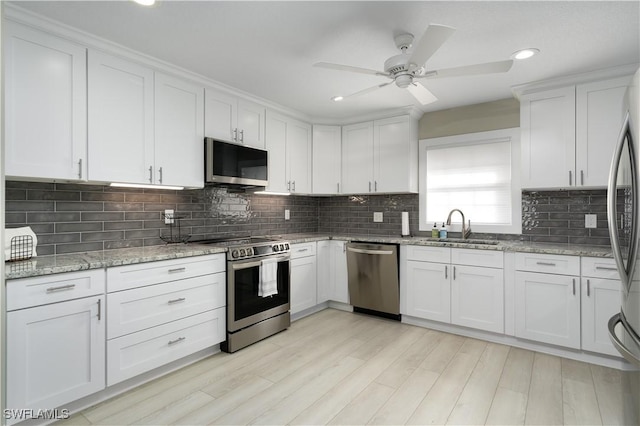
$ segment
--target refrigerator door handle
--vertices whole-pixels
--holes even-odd
[[[620,275],[624,291],[628,293],[633,279],[635,267],[638,242],[638,232],[637,228],[638,224],[636,219],[638,202],[638,181],[635,154],[635,148],[631,139],[629,139],[629,144],[631,171],[632,202],[633,202],[632,210],[635,214],[632,218],[632,226],[628,267],[625,266],[620,245],[620,239],[616,219],[617,215],[616,196],[617,192],[616,187],[619,167],[629,129],[629,113],[627,112],[618,140],[613,156],[609,175],[607,195],[607,210],[608,224],[613,255]]]
[[[615,327],[618,323],[622,322],[621,314],[619,313],[609,319],[608,324],[608,330],[609,336],[611,341],[614,346],[626,360],[635,365],[640,367],[640,359],[634,353],[630,351],[618,337],[615,332]],[[622,326],[624,327],[624,323]]]

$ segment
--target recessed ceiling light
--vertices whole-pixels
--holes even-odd
[[[342,96],[335,96],[330,99],[336,102],[342,101],[345,98]]]
[[[132,0],[135,2],[141,5],[148,6],[152,6],[154,3],[155,5],[155,0]]]
[[[540,50],[536,48],[526,48],[528,49],[523,49],[516,52],[512,54],[511,58],[520,60],[529,58],[540,52]]]

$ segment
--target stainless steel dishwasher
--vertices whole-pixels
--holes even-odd
[[[399,303],[398,246],[389,244],[361,243],[347,243],[347,252],[348,283],[350,302],[354,307],[354,311],[378,315],[400,320]]]

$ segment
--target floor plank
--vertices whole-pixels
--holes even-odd
[[[561,366],[561,360],[559,357],[536,353],[534,359],[531,382],[525,420],[525,424],[532,425],[559,425],[563,424],[563,400]]]
[[[585,363],[567,359],[562,359],[562,376],[563,406],[564,424],[569,425],[600,425],[602,423],[590,367]]]

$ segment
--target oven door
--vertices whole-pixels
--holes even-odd
[[[277,288],[279,292],[275,295],[266,297],[258,296],[258,286],[260,275],[261,260],[254,259],[234,261],[228,261],[227,298],[227,328],[229,332],[234,332],[269,318],[289,311],[290,305],[290,254],[277,255]]]

